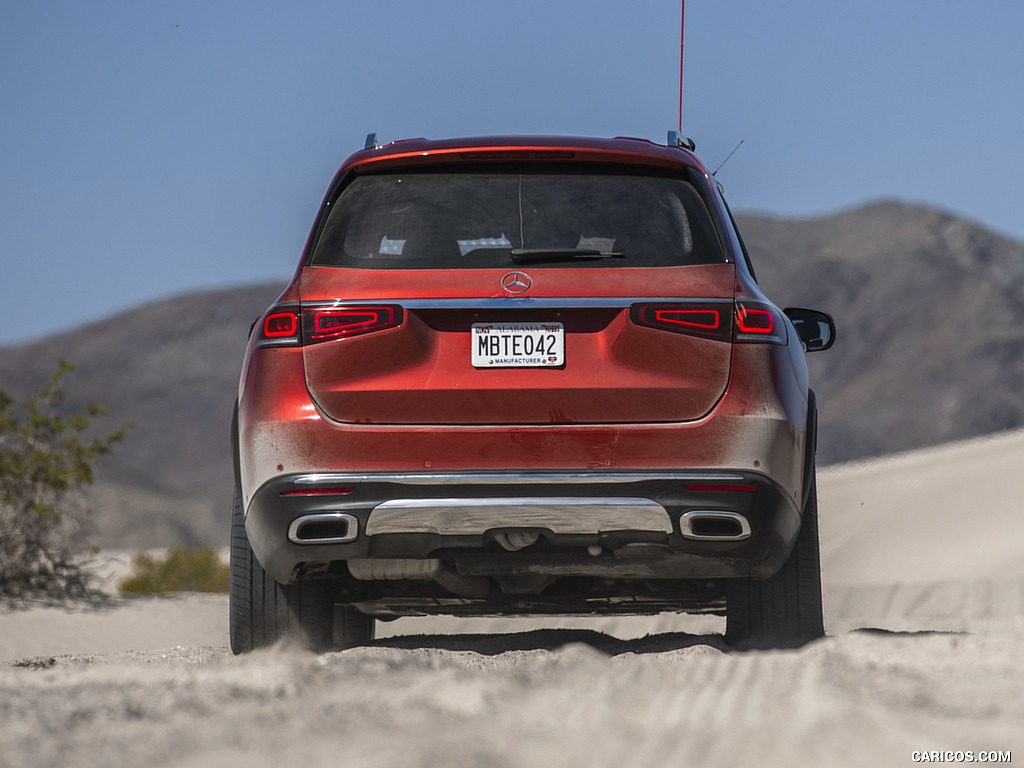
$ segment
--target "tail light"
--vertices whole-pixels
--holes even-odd
[[[398,326],[402,320],[402,308],[385,304],[384,306],[310,308],[303,308],[303,336],[305,344],[309,344],[359,335]]]
[[[733,305],[731,301],[699,301],[664,304],[634,304],[630,309],[631,321],[638,325],[694,336],[728,342],[732,337],[732,309]]]
[[[299,346],[301,342],[301,334],[300,311],[298,305],[281,304],[273,307],[254,325],[255,341],[255,347],[282,347]]]
[[[635,304],[630,307],[631,320],[637,325],[725,342],[786,344],[788,340],[786,324],[779,310],[769,303],[757,301],[745,300],[734,302],[726,300],[697,300],[699,301],[658,304]]]
[[[780,311],[772,305],[764,302],[744,300],[736,302],[736,333],[734,341],[738,343],[764,343],[784,345],[788,342],[788,334],[785,321]]]
[[[401,306],[389,305],[357,306],[306,306],[295,304],[273,306],[259,322],[255,343],[255,347],[303,346],[355,336],[399,326],[404,318]]]

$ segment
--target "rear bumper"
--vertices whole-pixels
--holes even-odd
[[[451,563],[459,572],[477,575],[536,574],[634,579],[709,579],[747,576],[764,577],[776,572],[788,555],[800,525],[800,512],[788,492],[765,475],[751,471],[717,471],[679,472],[360,473],[284,474],[265,484],[252,496],[246,520],[247,535],[261,564],[278,582],[289,583],[310,574],[337,570],[341,561],[366,560],[395,561],[432,559]]]

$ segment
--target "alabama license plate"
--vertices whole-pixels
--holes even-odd
[[[556,367],[564,365],[564,326],[560,323],[480,323],[472,325],[472,365],[477,368],[502,367]]]

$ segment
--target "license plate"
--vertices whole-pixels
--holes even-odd
[[[564,326],[560,323],[531,323],[509,324],[480,323],[472,325],[472,365],[477,368],[502,367],[556,367],[564,365]]]

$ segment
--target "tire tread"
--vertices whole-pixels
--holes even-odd
[[[824,635],[821,587],[821,575],[816,484],[813,474],[807,500],[801,518],[801,528],[793,549],[780,571],[767,580],[737,579],[728,584],[726,642],[738,648],[797,648]]]
[[[336,643],[342,647],[351,647],[371,642],[374,636],[375,619],[352,608],[334,605],[331,592],[331,583],[326,579],[300,581],[294,584],[282,585],[270,577],[255,558],[246,534],[239,494],[236,488],[232,512],[230,559],[229,638],[231,650],[237,655],[273,645],[285,639],[297,640],[305,647],[318,652],[330,649]]]

